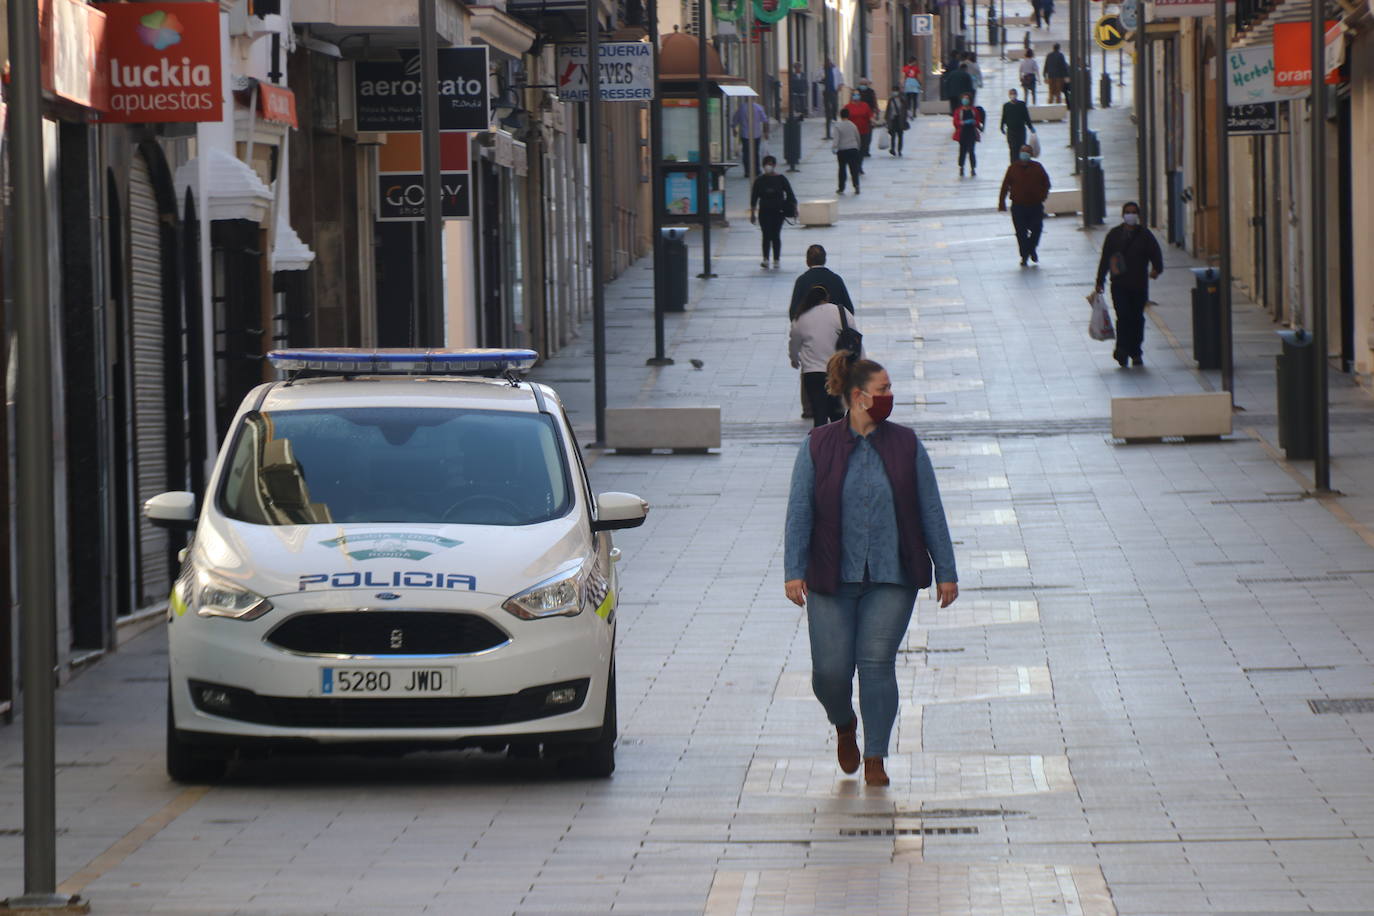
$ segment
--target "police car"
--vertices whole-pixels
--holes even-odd
[[[533,350],[275,350],[268,359],[286,378],[253,389],[235,416],[202,502],[191,492],[164,493],[145,502],[144,514],[155,525],[194,532],[169,603],[170,691],[167,726],[167,771],[176,781],[213,781],[235,755],[279,748],[387,751],[469,746],[542,752],[592,776],[613,771],[616,716],[614,648],[617,581],[611,531],[643,524],[649,506],[636,495],[609,492],[594,496],[572,429],[553,389],[517,378],[537,359]]]

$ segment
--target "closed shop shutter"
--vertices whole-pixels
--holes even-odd
[[[139,606],[147,606],[166,597],[170,589],[168,533],[151,525],[142,517],[142,502],[168,488],[167,446],[166,335],[164,312],[162,227],[149,169],[142,155],[135,155],[130,172],[129,199],[132,372],[133,380],[133,433],[137,523],[138,527],[135,578]]]

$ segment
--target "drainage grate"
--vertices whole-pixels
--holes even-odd
[[[1224,560],[1222,561],[1200,561],[1192,564],[1197,567],[1219,567],[1249,565],[1259,565],[1267,562],[1263,560]]]
[[[898,654],[929,654],[952,653],[961,653],[966,650],[963,648],[941,648],[916,647],[912,648],[902,648],[898,649]]]
[[[1028,584],[967,586],[960,588],[961,592],[982,591],[1031,591],[1061,589],[1068,589],[1074,587],[1069,585],[1052,585]]]
[[[163,676],[134,676],[122,678],[125,683],[166,683],[168,679],[165,675]]]
[[[1336,670],[1336,665],[1303,665],[1301,666],[1281,666],[1259,667],[1248,667],[1242,668],[1243,673],[1252,674],[1321,671]]]
[[[1305,501],[1308,497],[1303,494],[1292,495],[1249,498],[1238,498],[1211,500],[1211,505],[1267,504],[1278,503],[1291,503]]]
[[[1308,701],[1309,706],[1315,714],[1327,714],[1346,715],[1374,713],[1374,696],[1363,698],[1313,699]]]
[[[8,827],[6,828],[0,828],[0,837],[19,837],[24,835],[24,830],[20,827]],[[64,835],[68,832],[66,828],[59,828],[54,831],[56,835]]]
[[[979,831],[977,827],[963,826],[959,827],[879,828],[841,828],[838,835],[846,837],[924,836],[965,835],[977,835]]]
[[[1260,584],[1297,584],[1334,582],[1343,581],[1347,582],[1352,581],[1350,576],[1346,575],[1321,576],[1267,577],[1242,577],[1237,579],[1238,583],[1243,585]]]

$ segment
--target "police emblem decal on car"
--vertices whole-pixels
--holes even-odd
[[[402,596],[393,592],[382,592],[375,595],[376,598],[380,600],[391,601],[397,600]]]

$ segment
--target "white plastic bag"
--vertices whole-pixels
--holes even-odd
[[[1031,148],[1031,153],[1033,158],[1038,158],[1041,154],[1041,144],[1037,133],[1033,129],[1028,136],[1027,143]]]
[[[1096,341],[1115,339],[1115,332],[1105,298],[1101,292],[1095,290],[1086,297],[1091,305],[1092,311],[1089,328],[1089,334]]]
[[[878,146],[880,150],[887,150],[889,147],[889,137],[886,133],[879,137],[879,142]]]

